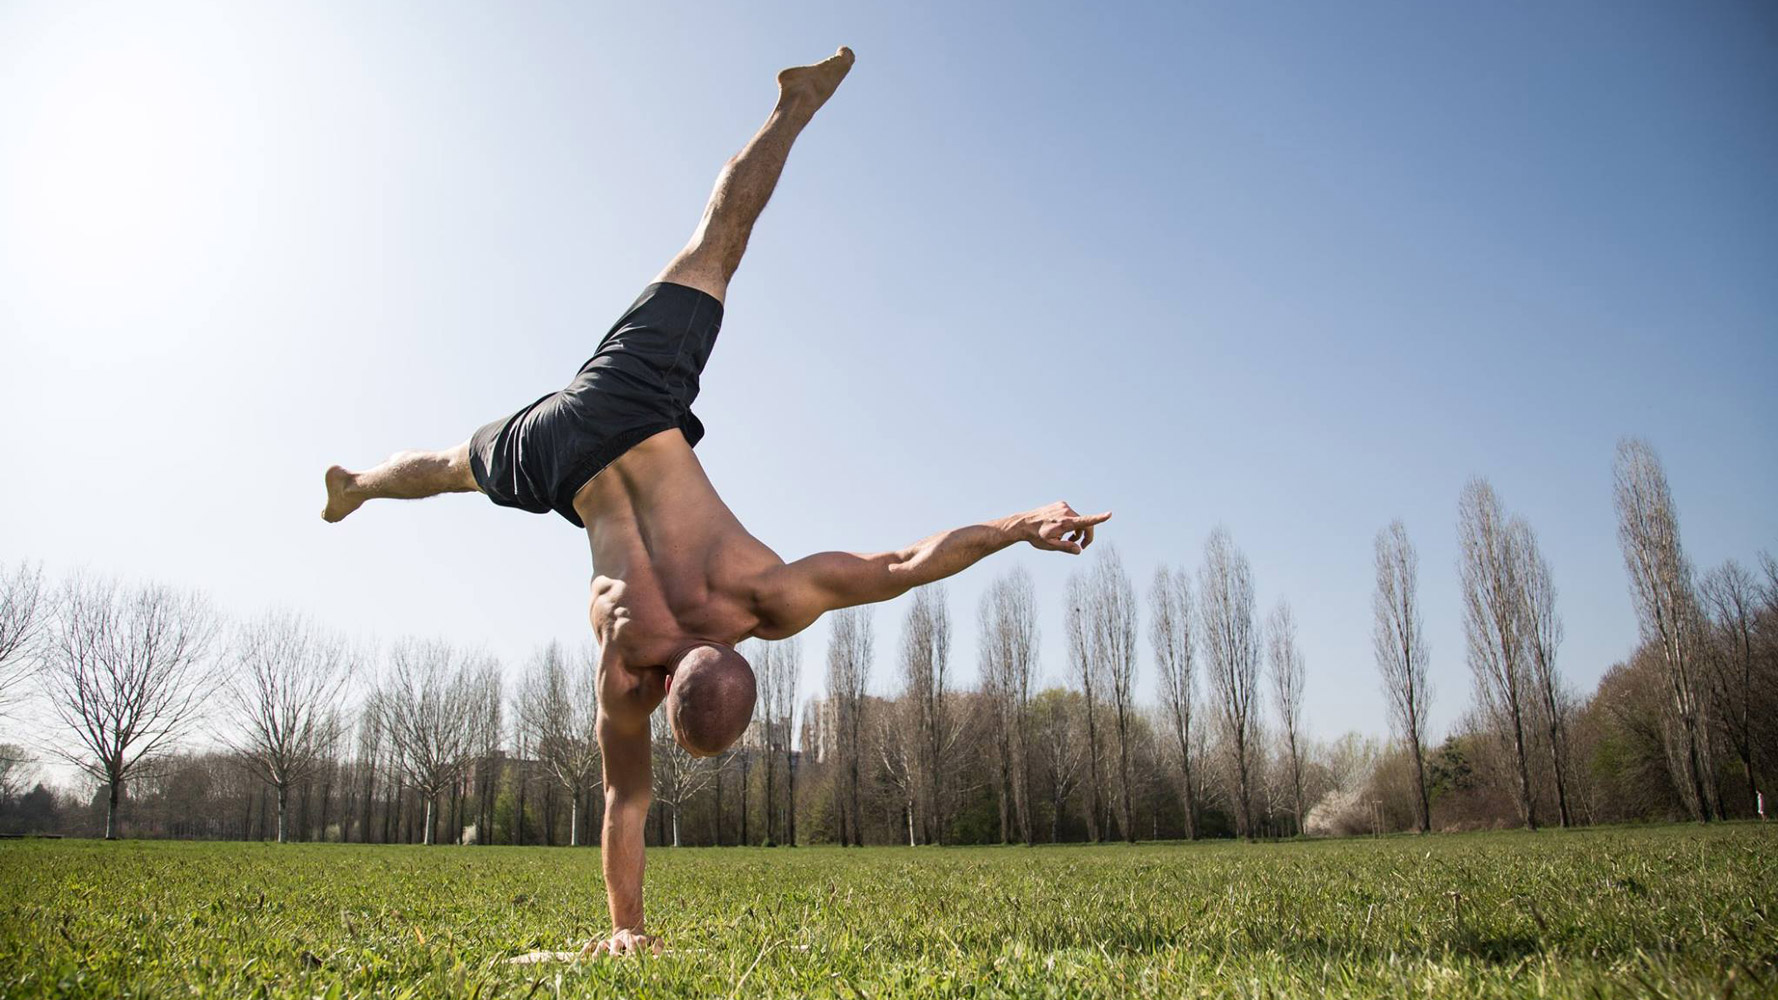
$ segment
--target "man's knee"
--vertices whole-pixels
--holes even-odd
[[[699,250],[689,250],[673,260],[655,279],[660,282],[668,282],[693,288],[710,295],[720,302],[724,301],[727,287],[736,267],[722,260],[720,255]]]

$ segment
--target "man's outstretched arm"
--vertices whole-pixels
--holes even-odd
[[[874,554],[823,552],[792,562],[773,572],[760,599],[773,633],[795,634],[829,610],[890,600],[916,587],[950,576],[995,552],[1021,541],[1042,549],[1079,554],[1092,542],[1094,527],[1110,518],[1112,514],[1080,515],[1067,504],[1059,502],[1029,512],[942,532],[901,550]]]

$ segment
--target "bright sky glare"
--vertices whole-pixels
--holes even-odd
[[[476,496],[371,505],[337,527],[319,521],[325,465],[368,466],[397,448],[442,446],[568,380],[610,323],[688,235],[717,169],[765,116],[776,69],[854,46],[857,68],[801,141],[735,286],[698,410],[711,432],[698,453],[741,520],[787,558],[826,548],[876,549],[1057,499],[1117,513],[1100,540],[1117,546],[1143,593],[1157,563],[1199,565],[1206,535],[1224,524],[1253,563],[1263,614],[1280,598],[1294,604],[1308,665],[1307,723],[1318,736],[1387,730],[1371,652],[1372,537],[1399,515],[1419,547],[1440,736],[1469,701],[1456,576],[1455,506],[1466,479],[1481,474],[1537,529],[1561,591],[1564,671],[1583,692],[1636,642],[1611,503],[1610,459],[1620,435],[1645,435],[1663,454],[1699,569],[1778,542],[1778,127],[1778,15],[1759,4],[1339,5],[326,4],[118,5],[19,2],[0,7],[0,408],[8,482],[0,500],[0,558],[199,587],[237,615],[288,606],[365,640],[421,633],[490,648],[514,675],[539,642],[586,638],[587,545],[566,521],[496,508]],[[1020,548],[951,582],[958,672],[973,680],[976,600],[994,576],[1022,563],[1039,582],[1045,679],[1063,679],[1062,587],[1080,561]],[[901,605],[878,609],[877,690],[893,691]],[[804,694],[819,692],[826,630],[804,635]]]

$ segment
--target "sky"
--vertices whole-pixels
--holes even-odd
[[[710,431],[697,453],[742,523],[787,559],[824,549],[877,550],[1056,500],[1116,513],[1086,557],[1012,549],[948,582],[957,676],[973,684],[977,600],[997,574],[1024,565],[1039,588],[1042,679],[1064,680],[1064,581],[1114,544],[1143,594],[1157,565],[1199,567],[1209,532],[1222,525],[1252,563],[1261,612],[1290,601],[1307,664],[1306,726],[1317,737],[1388,731],[1371,645],[1374,536],[1399,516],[1419,549],[1439,737],[1470,703],[1457,578],[1457,497],[1479,475],[1536,529],[1561,595],[1563,673],[1583,693],[1638,640],[1612,512],[1611,459],[1621,436],[1646,437],[1666,462],[1688,551],[1700,569],[1778,546],[1778,15],[1759,4],[461,4],[105,5],[0,3],[0,459],[0,560],[199,588],[235,617],[290,608],[368,645],[414,634],[490,650],[514,678],[539,643],[588,639],[585,536],[562,519],[497,508],[476,495],[372,504],[337,526],[319,520],[325,466],[367,467],[396,449],[444,447],[568,381],[612,322],[690,234],[716,172],[770,110],[775,70],[854,47],[855,70],[801,139],[728,297],[726,320],[695,409]],[[904,599],[878,609],[874,691],[893,693]],[[820,694],[827,629],[802,636],[803,692]],[[1137,690],[1156,684],[1145,640]]]

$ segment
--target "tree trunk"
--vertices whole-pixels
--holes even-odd
[[[1419,807],[1418,824],[1419,833],[1426,834],[1430,832],[1429,800],[1423,756],[1423,749],[1416,733],[1410,736],[1410,744],[1414,759],[1416,779],[1417,803]]]
[[[434,843],[434,803],[436,796],[432,794],[425,794],[423,843],[429,846]]]
[[[277,805],[276,841],[281,844],[287,842],[287,830],[286,823],[288,792],[288,784],[279,784],[275,786]]]
[[[108,783],[108,801],[105,834],[105,840],[114,840],[119,839],[119,829],[117,818],[121,794],[122,780],[113,776]]]
[[[796,828],[796,784],[797,756],[793,747],[787,754],[787,794],[788,798],[787,813],[787,834],[786,841],[787,845],[793,847],[797,845]]]
[[[571,793],[570,832],[570,847],[579,846],[578,834],[580,826],[578,818],[581,795],[578,789],[573,789]]]

